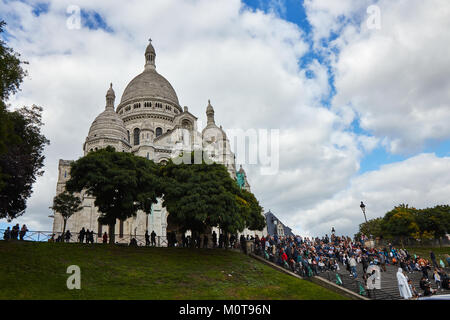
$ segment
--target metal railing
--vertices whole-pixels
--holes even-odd
[[[28,230],[23,237],[23,240],[27,241],[46,242],[57,242],[80,243],[81,241],[78,233],[70,233],[70,238],[66,239],[62,232],[40,231],[34,231]],[[136,239],[137,245],[140,246],[146,246],[146,242],[145,235],[125,235],[115,234],[115,243],[122,245],[129,245],[132,238]],[[154,246],[159,247],[168,247],[167,237],[165,236],[156,236]],[[102,235],[94,232],[93,235],[93,243],[103,243]],[[4,234],[6,229],[0,229],[0,236],[3,241],[4,239]],[[87,237],[85,235],[82,243],[92,243],[87,241]],[[20,235],[18,234],[16,238],[10,240],[15,240],[20,241]],[[61,242],[57,239],[62,235]],[[150,247],[152,244],[150,236]],[[108,239],[109,242],[109,236]]]

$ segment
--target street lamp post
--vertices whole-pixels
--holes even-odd
[[[360,207],[364,215],[365,221],[367,225],[367,228],[370,228],[369,227],[368,223],[365,210],[366,207],[362,200],[360,206]],[[372,236],[369,229],[368,229],[369,235],[369,239],[372,240]]]
[[[365,218],[365,221],[367,224],[367,220],[365,212],[365,207],[366,207],[362,201],[361,202],[360,207],[363,213]]]

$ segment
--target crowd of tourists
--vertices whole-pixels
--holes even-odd
[[[430,252],[430,259],[410,254],[406,249],[396,248],[391,244],[381,248],[369,248],[365,244],[368,239],[364,235],[357,239],[344,236],[336,236],[334,232],[329,236],[311,238],[298,236],[264,236],[260,238],[256,236],[242,235],[238,239],[236,235],[217,234],[214,230],[210,237],[206,235],[188,235],[182,234],[180,243],[177,239],[176,232],[167,232],[167,243],[168,247],[225,248],[235,248],[247,252],[247,243],[251,241],[255,253],[263,256],[267,259],[304,277],[318,276],[329,271],[336,275],[336,284],[342,284],[339,274],[347,272],[350,277],[362,282],[369,296],[381,288],[381,273],[387,271],[386,265],[397,266],[398,270],[396,275],[400,294],[403,298],[407,299],[436,294],[438,290],[450,290],[449,283],[449,277],[445,271],[445,262],[440,258],[438,262],[434,253]],[[19,223],[12,227],[8,227],[4,232],[3,240],[23,240],[28,230],[25,224],[20,228]],[[79,243],[94,243],[94,234],[92,230],[81,228],[77,239]],[[54,233],[48,242],[70,242],[72,237],[70,229],[56,237]],[[145,232],[145,246],[156,246],[156,232]],[[408,275],[417,272],[421,273],[419,288],[415,287]],[[108,243],[108,235],[105,231],[101,238],[103,243]],[[131,238],[129,246],[137,246],[138,244],[135,238]],[[358,278],[358,265],[362,266],[362,275]],[[446,263],[450,266],[450,256],[446,255]],[[436,284],[437,289],[432,288],[432,281]]]
[[[78,238],[77,239],[79,243],[89,243],[93,244],[95,242],[94,239],[94,231],[87,230],[83,227],[79,232],[78,234]],[[66,230],[66,231],[60,234],[55,238],[55,234],[52,234],[52,235],[48,241],[49,242],[70,242],[72,238],[72,234],[70,230]]]
[[[23,241],[25,236],[28,231],[28,230],[25,224],[24,223],[21,229],[18,223],[16,225],[11,228],[12,227],[7,227],[7,228],[4,232],[3,239],[7,241],[12,240],[19,240]]]
[[[222,248],[239,249],[241,245],[243,234],[239,242],[237,240],[237,236],[232,234],[230,235],[222,233],[218,235],[214,230],[209,237],[207,234],[185,235],[183,232],[181,235],[181,241],[178,241],[175,231],[167,232],[168,247],[183,247],[206,248]],[[250,236],[246,236],[246,240],[250,240]]]
[[[422,257],[415,255],[411,256],[406,249],[398,249],[391,245],[381,248],[370,248],[365,245],[367,238],[363,237],[354,242],[351,238],[344,236],[336,236],[333,232],[330,236],[311,238],[298,236],[280,237],[274,236],[254,237],[254,251],[267,259],[304,277],[318,276],[322,273],[332,271],[336,276],[336,284],[342,284],[339,273],[346,272],[354,279],[358,279],[358,264],[362,267],[363,272],[361,280],[369,296],[381,288],[381,273],[387,271],[386,265],[398,266],[397,277],[400,295],[406,299],[435,294],[438,290],[449,289],[449,278],[445,271],[445,264],[441,259],[438,263],[433,252],[430,253],[430,261]],[[416,289],[407,275],[414,272],[421,272],[420,290]],[[431,281],[435,282],[438,289],[432,289]],[[447,256],[447,263],[450,264],[450,258]]]

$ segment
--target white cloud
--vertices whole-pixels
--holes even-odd
[[[445,0],[422,1],[418,0],[398,1],[381,0],[377,1],[353,1],[311,0],[306,2],[310,20],[314,26],[316,43],[322,37],[328,37],[331,31],[340,32],[333,45],[339,52],[329,56],[335,77],[336,96],[333,101],[334,108],[352,107],[360,118],[360,126],[377,137],[385,140],[388,151],[410,155],[421,151],[429,141],[440,141],[450,138],[450,128],[447,124],[450,120],[450,79],[448,75],[450,71],[450,62],[447,58],[450,54],[450,33],[443,30],[450,30],[450,4]],[[380,7],[381,13],[381,30],[369,30],[366,25],[367,15],[366,8],[373,3]]]
[[[421,154],[404,161],[383,166],[378,170],[366,173],[353,179],[349,187],[323,202],[319,202],[311,209],[300,211],[289,220],[300,232],[312,235],[321,235],[325,233],[330,233],[331,228],[335,227],[337,234],[354,235],[358,230],[358,225],[364,221],[364,216],[359,207],[361,201],[365,202],[367,219],[381,217],[395,206],[404,203],[417,208],[423,208],[448,203],[448,195],[450,191],[450,157],[440,158],[433,154]]]

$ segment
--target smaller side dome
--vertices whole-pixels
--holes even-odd
[[[127,141],[127,132],[123,120],[113,110],[107,109],[96,117],[91,126],[88,135],[87,140],[93,140],[101,138],[114,139],[114,140]]]
[[[105,141],[112,140],[112,141],[121,142],[128,145],[128,136],[126,128],[123,121],[115,111],[114,108],[114,104],[115,94],[111,83],[106,95],[106,105],[105,110],[96,117],[91,126],[86,140],[85,149],[86,154],[93,147],[101,148],[106,147]]]

